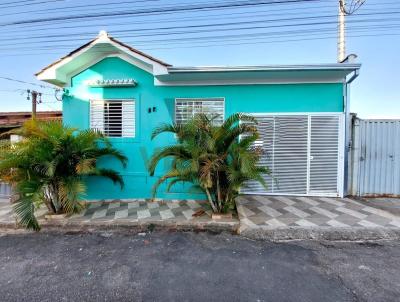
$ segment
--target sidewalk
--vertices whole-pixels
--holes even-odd
[[[43,230],[66,231],[94,231],[123,230],[137,232],[141,232],[149,230],[166,230],[227,232],[236,233],[253,239],[282,240],[298,240],[302,239],[323,240],[363,240],[400,239],[400,216],[396,210],[400,200],[388,202],[383,206],[382,201],[327,198],[305,197],[271,196],[247,195],[237,199],[238,218],[213,220],[206,203],[193,200],[146,201],[142,200],[103,200],[89,203],[87,208],[81,214],[59,219],[45,219],[46,209],[41,209],[36,213]],[[0,206],[0,226],[4,229],[16,229],[17,227],[11,205],[3,202]],[[199,210],[204,210],[204,214],[198,217],[192,215]],[[379,206],[374,206],[377,201]]]
[[[122,228],[127,230],[144,231],[148,229],[155,229],[159,228],[171,230],[191,230],[195,231],[199,230],[236,232],[239,226],[238,218],[213,220],[205,202],[190,200],[182,200],[154,201],[154,202],[142,200],[102,200],[89,203],[87,208],[80,214],[66,218],[46,220],[44,216],[46,213],[46,209],[41,209],[36,213],[41,226],[45,229],[56,229],[61,227],[67,230],[92,230],[97,229],[101,230],[118,229]],[[10,203],[0,203],[0,225],[4,228],[17,228]],[[196,211],[203,209],[205,213],[198,217],[192,216]]]
[[[326,240],[361,240],[394,239],[400,238],[400,216],[391,211],[390,205],[395,203],[387,203],[384,210],[375,206],[373,202],[366,202],[345,198],[330,198],[275,196],[248,195],[240,197],[237,201],[237,205],[240,222],[239,233],[250,238],[278,240],[305,239]]]

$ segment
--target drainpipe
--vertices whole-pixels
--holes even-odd
[[[343,193],[344,196],[348,194],[349,188],[349,180],[350,158],[350,153],[352,142],[351,143],[352,125],[352,120],[349,107],[349,86],[359,75],[359,69],[355,69],[352,75],[349,79],[345,79],[344,84],[343,90],[344,102],[345,124],[345,136],[344,165],[343,186],[344,184]],[[349,60],[353,61],[356,56],[351,54],[345,61]]]
[[[353,82],[359,75],[359,69],[356,69],[353,73],[353,74],[350,79],[349,78],[346,82],[346,84],[349,84]]]

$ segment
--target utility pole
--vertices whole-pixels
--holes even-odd
[[[27,100],[32,100],[32,119],[35,119],[37,110],[37,104],[41,103],[41,99],[42,93],[38,92],[34,90],[30,90],[28,89],[27,91],[28,95]],[[39,99],[38,101],[38,97],[39,95]]]
[[[346,31],[345,18],[347,15],[351,15],[356,11],[364,4],[366,0],[339,0],[338,24],[338,44],[337,48],[338,54],[338,63],[343,62],[346,58]]]
[[[345,14],[346,16],[345,9],[345,1],[347,0],[339,0],[339,4],[338,25],[338,61],[339,63],[343,61],[346,57],[346,53],[345,34]]]

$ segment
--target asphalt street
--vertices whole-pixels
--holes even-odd
[[[300,241],[280,243],[254,241],[228,234],[156,232],[143,234],[123,234],[109,233],[87,234],[57,234],[51,233],[17,234],[0,234],[0,301],[201,301],[400,301],[400,243],[387,241],[365,243]]]

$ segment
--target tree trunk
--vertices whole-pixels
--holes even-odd
[[[16,201],[20,199],[20,195],[18,192],[17,194],[16,185],[15,183],[11,183],[11,192],[10,201],[11,203],[15,203]]]
[[[219,174],[217,171],[217,177],[216,181],[217,185],[217,201],[220,213],[222,210],[222,198],[220,184]]]
[[[59,196],[56,184],[52,183],[47,187],[47,193],[49,205],[53,214],[60,214],[62,209],[62,207],[60,203],[59,202]]]
[[[207,196],[209,202],[212,208],[215,213],[218,213],[218,210],[214,203],[214,201],[213,201],[210,193],[208,189],[205,189]]]
[[[56,212],[56,210],[52,202],[52,199],[49,188],[48,186],[44,191],[44,202],[47,208],[50,213],[55,214]]]

